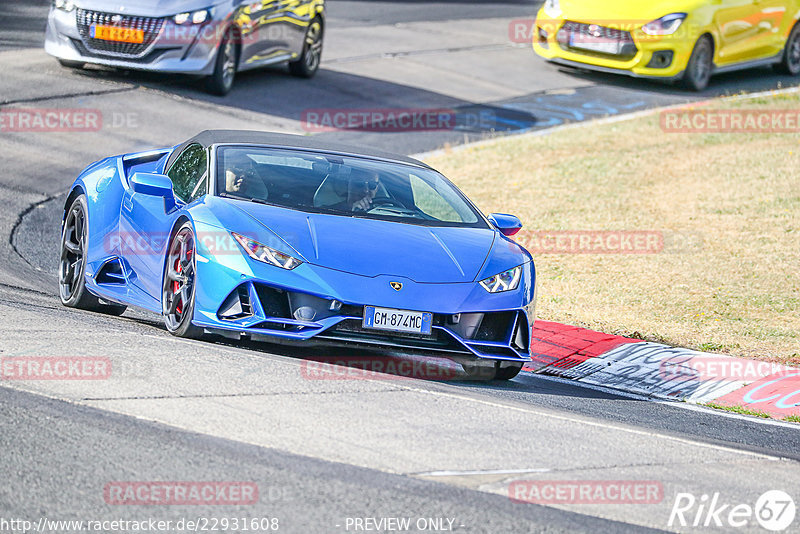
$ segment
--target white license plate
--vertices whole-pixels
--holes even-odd
[[[613,55],[618,55],[620,51],[620,43],[612,38],[605,36],[596,37],[583,33],[573,33],[570,37],[570,47],[602,53]]]
[[[365,328],[401,332],[416,333],[430,335],[432,327],[432,314],[427,312],[422,312],[392,309],[369,306],[366,306],[364,310],[363,327]]]

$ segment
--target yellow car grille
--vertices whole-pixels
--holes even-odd
[[[562,48],[569,51],[582,54],[603,57],[611,57],[622,60],[633,58],[639,52],[630,32],[618,29],[606,27],[595,24],[589,24],[571,21],[566,21],[558,32],[556,39]]]

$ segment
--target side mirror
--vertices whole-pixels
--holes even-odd
[[[172,181],[166,175],[149,173],[134,173],[130,180],[131,187],[135,193],[151,196],[160,197],[164,199],[164,208],[167,213],[173,210],[176,205],[173,189]]]
[[[152,196],[156,196],[165,197],[173,195],[172,183],[167,175],[147,173],[135,173],[130,180],[131,185],[134,192]]]
[[[512,236],[518,233],[523,226],[520,220],[516,216],[507,214],[495,213],[488,216],[488,218],[501,233],[506,236]]]

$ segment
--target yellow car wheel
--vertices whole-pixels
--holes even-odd
[[[800,74],[800,24],[796,24],[791,32],[784,49],[783,57],[782,61],[775,66],[777,71],[794,76]]]
[[[702,91],[707,87],[712,74],[713,62],[713,44],[711,38],[707,35],[703,35],[698,40],[694,48],[686,69],[683,80],[683,84],[688,88],[695,91]]]

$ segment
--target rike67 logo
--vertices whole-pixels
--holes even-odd
[[[753,528],[756,523],[766,530],[773,532],[787,531],[794,522],[796,514],[796,506],[792,497],[783,490],[770,490],[761,495],[753,505],[745,503],[735,504],[727,501],[717,492],[710,496],[704,493],[699,499],[690,493],[677,493],[667,525],[671,527],[685,527],[680,531],[686,531],[686,527],[703,528]]]

